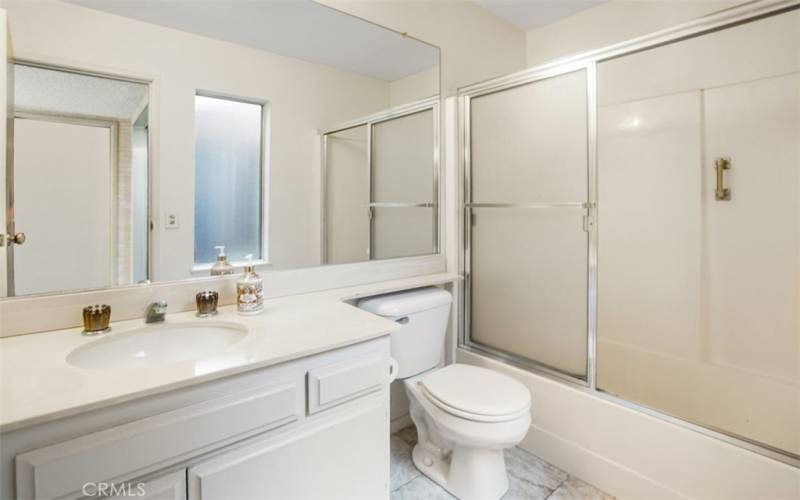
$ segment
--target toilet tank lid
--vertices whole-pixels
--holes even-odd
[[[412,290],[382,295],[361,299],[358,303],[358,307],[377,315],[390,317],[406,315],[423,311],[450,304],[453,297],[445,290],[434,287],[428,287]]]

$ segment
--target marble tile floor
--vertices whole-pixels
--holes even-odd
[[[513,448],[506,451],[506,463],[509,474],[510,487],[503,500],[610,500],[614,498],[531,454],[519,448]],[[412,462],[411,451],[417,440],[415,427],[409,426],[391,435],[391,500],[452,500],[454,497],[418,471]]]

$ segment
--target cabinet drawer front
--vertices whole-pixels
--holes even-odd
[[[188,500],[268,500],[347,499],[387,499],[389,479],[389,446],[387,400],[371,399],[369,403],[352,409],[348,408],[321,414],[318,418],[306,420],[290,432],[254,438],[249,443],[188,468]]]
[[[155,477],[141,481],[134,481],[119,495],[108,497],[108,500],[127,500],[134,496],[137,500],[186,500],[186,479],[187,469],[182,469],[165,475]],[[92,496],[101,496],[99,490],[97,495],[92,495],[98,488],[93,488],[86,491]]]
[[[141,475],[219,446],[236,439],[297,420],[304,415],[303,387],[302,380],[295,380],[276,385],[263,386],[243,391],[227,397],[201,403],[101,431],[33,451],[17,455],[17,498],[22,499],[47,499],[78,494],[85,483],[89,482],[126,480]]]
[[[388,379],[388,363],[386,357],[379,354],[374,354],[337,363],[309,371],[308,376],[309,388],[308,399],[309,413],[314,413],[381,389]]]

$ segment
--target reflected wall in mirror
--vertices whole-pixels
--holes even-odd
[[[15,192],[2,222],[8,233],[25,232],[28,241],[11,245],[7,265],[7,296],[50,293],[207,276],[221,246],[236,267],[250,254],[261,269],[284,269],[430,254],[438,251],[439,48],[309,1],[247,2],[136,2],[79,1],[6,2],[13,60],[9,83],[15,91],[7,105],[16,122],[8,137],[15,150],[5,183]]]

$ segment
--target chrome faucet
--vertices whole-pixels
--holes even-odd
[[[167,302],[162,300],[163,301],[154,302],[148,305],[146,310],[145,323],[151,323],[160,322],[164,321],[164,317],[168,306]]]

